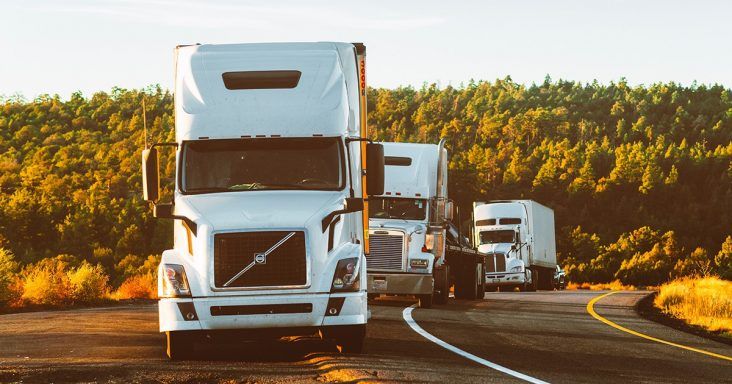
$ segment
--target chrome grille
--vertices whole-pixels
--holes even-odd
[[[304,286],[307,282],[307,270],[304,231],[273,231],[271,232],[250,232],[215,234],[214,239],[214,285],[218,288],[242,288],[284,286]],[[287,237],[285,241],[274,247],[274,246]],[[255,261],[258,253],[260,259]]]
[[[504,254],[489,254],[487,258],[486,272],[506,272],[506,260]]]
[[[370,270],[386,270],[403,271],[403,257],[404,235],[382,234],[373,233],[369,235],[370,247],[370,255],[367,256],[367,268]]]

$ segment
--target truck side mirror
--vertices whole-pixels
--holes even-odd
[[[344,210],[348,213],[352,212],[356,212],[363,211],[364,209],[364,202],[362,198],[355,197],[353,198],[346,198],[345,202],[345,206]]]
[[[158,218],[169,219],[174,218],[173,211],[173,204],[155,204],[153,207],[153,217]]]
[[[452,221],[454,217],[454,206],[453,201],[447,201],[445,205],[445,220],[450,221]]]
[[[158,153],[156,148],[151,148],[142,150],[142,162],[143,200],[150,202],[156,202],[159,198],[159,191],[160,187],[159,182],[158,157]]]
[[[383,145],[372,143],[368,143],[366,147],[367,190],[367,195],[371,196],[376,195],[382,195],[384,192],[384,185],[385,163]]]

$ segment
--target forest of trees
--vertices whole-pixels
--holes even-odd
[[[677,276],[693,274],[717,274],[731,279],[732,273],[732,90],[720,86],[665,84],[632,87],[623,80],[609,85],[546,79],[544,83],[525,86],[508,78],[491,82],[474,82],[458,87],[424,86],[420,88],[370,89],[368,106],[370,135],[376,140],[437,143],[442,136],[448,138],[450,154],[450,194],[460,207],[462,219],[468,219],[472,202],[499,199],[531,198],[555,209],[559,258],[573,281],[604,282],[618,279],[627,284],[656,284]],[[57,96],[42,96],[32,100],[13,97],[0,98],[0,295],[3,289],[3,268],[23,276],[31,266],[50,258],[72,266],[99,265],[115,287],[141,271],[150,271],[158,256],[172,241],[172,222],[152,219],[148,205],[141,200],[140,151],[144,144],[142,102],[145,97],[149,141],[173,141],[173,95],[157,86],[141,90],[115,89],[86,98],[76,92],[66,101]],[[162,160],[168,175],[173,174],[173,160],[168,153]]]

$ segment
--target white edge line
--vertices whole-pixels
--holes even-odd
[[[407,324],[416,332],[430,341],[454,353],[487,367],[528,382],[538,384],[550,384],[546,382],[521,373],[484,359],[462,350],[440,339],[429,333],[419,326],[412,317],[411,313],[415,307],[415,305],[403,309],[403,317]]]

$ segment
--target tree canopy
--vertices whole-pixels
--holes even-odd
[[[508,78],[490,82],[482,81],[456,87],[426,86],[368,90],[368,119],[371,138],[384,141],[437,143],[443,136],[449,140],[450,194],[459,206],[463,221],[469,218],[472,201],[526,198],[537,200],[555,210],[560,261],[569,265],[574,278],[589,280],[620,278],[634,282],[650,268],[662,280],[676,270],[695,270],[693,265],[726,260],[732,225],[732,91],[721,86],[665,84],[630,86],[624,80],[608,84],[547,80],[541,84],[521,85]],[[47,95],[28,101],[17,97],[0,99],[0,247],[12,253],[22,266],[62,254],[103,266],[116,283],[119,276],[143,267],[148,255],[159,254],[172,243],[172,222],[152,219],[148,205],[141,200],[140,151],[144,144],[142,102],[145,98],[148,141],[174,141],[173,96],[158,86],[139,90],[115,89],[86,98],[77,92],[67,100]],[[171,154],[163,150],[161,159],[166,177],[162,183],[170,191],[174,166]],[[688,257],[697,260],[676,268],[676,263]]]

